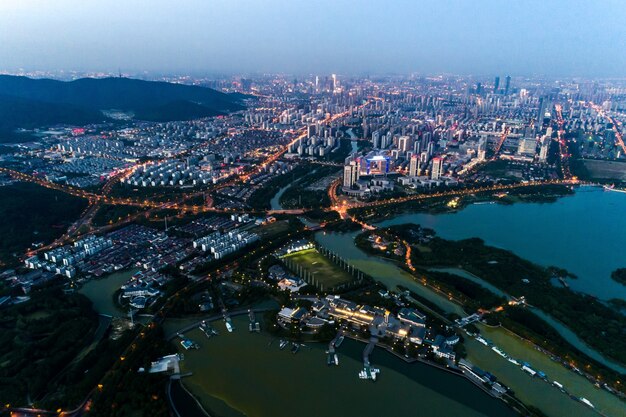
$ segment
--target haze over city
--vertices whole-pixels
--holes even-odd
[[[626,191],[626,7],[622,1],[382,0],[0,0],[0,417],[383,417],[626,417]]]
[[[451,0],[345,1],[302,1],[280,0],[256,1],[230,0],[225,1],[117,0],[98,2],[75,0],[20,0],[0,2],[0,70],[69,70],[142,72],[217,73],[241,72],[246,73],[280,72],[298,74],[322,72],[350,74],[411,73],[447,73],[489,75],[501,73],[522,75],[622,77],[626,68],[626,25],[626,5],[620,0],[605,0],[596,2],[560,0],[550,1]]]

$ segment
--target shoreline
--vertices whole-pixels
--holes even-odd
[[[413,365],[419,363],[454,376],[459,377],[472,383],[472,386],[477,387],[491,398],[502,401],[512,411],[521,415],[520,406],[528,413],[527,407],[517,399],[507,394],[500,396],[495,395],[488,389],[469,377],[459,369],[449,368],[433,362],[419,358],[407,358],[395,351],[389,346],[383,343],[377,342],[376,347],[391,355],[397,366],[389,367],[389,365],[383,365],[391,371],[395,372],[417,383],[410,374],[405,374],[402,370],[402,364]],[[190,417],[214,417],[205,407],[198,395],[194,394],[185,384],[183,378],[175,378],[170,377],[167,388],[168,392],[168,399],[172,404],[172,408],[178,417],[188,416],[177,411],[181,408],[176,406],[177,399],[170,396],[171,388],[173,384],[178,383],[186,396],[192,398],[196,404],[198,414]],[[345,337],[354,341],[361,345],[367,345],[368,341],[352,334],[344,333]],[[207,393],[205,394],[210,397],[225,403],[235,413],[242,414],[243,412],[233,407],[221,399],[211,394]],[[309,341],[306,343],[314,343],[320,345],[326,344],[326,341]],[[277,340],[274,336],[263,330],[264,334],[273,340]],[[514,406],[503,397],[515,401],[518,407]],[[348,354],[349,357],[359,362],[359,360]],[[219,316],[215,321],[219,321]]]

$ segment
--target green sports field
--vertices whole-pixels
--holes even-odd
[[[308,249],[284,256],[285,264],[295,272],[298,272],[291,264],[299,265],[310,272],[319,283],[323,284],[324,289],[331,289],[343,284],[353,281],[352,276],[347,272],[314,249]]]

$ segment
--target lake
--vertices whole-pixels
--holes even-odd
[[[208,339],[197,329],[186,334],[201,346],[199,350],[184,351],[185,359],[182,363],[182,372],[192,371],[193,375],[183,379],[184,384],[214,413],[226,417],[239,417],[243,415],[258,417],[271,417],[287,415],[302,417],[317,417],[321,415],[333,415],[349,417],[369,417],[389,415],[452,416],[478,416],[511,417],[517,415],[501,401],[491,397],[462,377],[420,363],[408,364],[380,348],[376,348],[371,356],[373,365],[381,370],[380,379],[375,382],[360,380],[357,375],[362,366],[361,357],[365,344],[346,339],[338,350],[340,366],[326,366],[325,345],[312,343],[295,354],[279,349],[277,340],[265,333],[252,334],[247,331],[247,316],[234,318],[235,333],[226,333],[223,321],[214,322],[214,327],[221,332],[219,336]]]
[[[626,299],[626,287],[612,280],[610,275],[615,269],[626,266],[626,193],[610,192],[597,187],[580,187],[573,195],[564,197],[553,203],[519,203],[511,205],[495,204],[474,204],[454,213],[433,215],[423,213],[405,214],[377,223],[381,227],[411,223],[434,229],[441,238],[456,240],[478,237],[484,240],[486,244],[511,251],[523,258],[544,266],[555,266],[564,268],[576,275],[578,279],[568,280],[572,289],[590,294],[606,300],[613,298]]]
[[[101,278],[91,280],[86,283],[80,288],[79,292],[89,298],[93,305],[94,310],[100,314],[116,317],[128,318],[128,313],[121,310],[117,306],[113,298],[114,293],[133,276],[137,269],[131,269],[117,272],[107,275]]]

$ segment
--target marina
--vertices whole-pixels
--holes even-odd
[[[273,417],[287,413],[301,417],[316,417],[328,412],[326,406],[318,398],[330,398],[342,392],[342,400],[334,405],[334,413],[348,417],[375,417],[387,414],[392,407],[397,415],[414,415],[417,409],[423,417],[480,417],[512,417],[516,414],[502,402],[489,396],[464,378],[421,363],[408,364],[382,349],[374,349],[371,357],[383,378],[377,378],[376,384],[354,383],[363,369],[362,354],[366,345],[348,338],[341,343],[341,366],[320,366],[328,345],[310,343],[296,355],[287,354],[271,343],[273,338],[265,333],[234,332],[228,337],[213,338],[210,343],[205,343],[197,350],[186,351],[181,372],[194,372],[182,382],[200,401],[207,410],[224,417],[241,417],[246,414],[261,417]],[[238,327],[248,322],[246,316],[233,317],[233,324]],[[203,334],[196,328],[187,333],[187,337],[193,339]],[[375,402],[363,401],[368,398],[378,398]],[[407,398],[399,403],[394,399]]]

